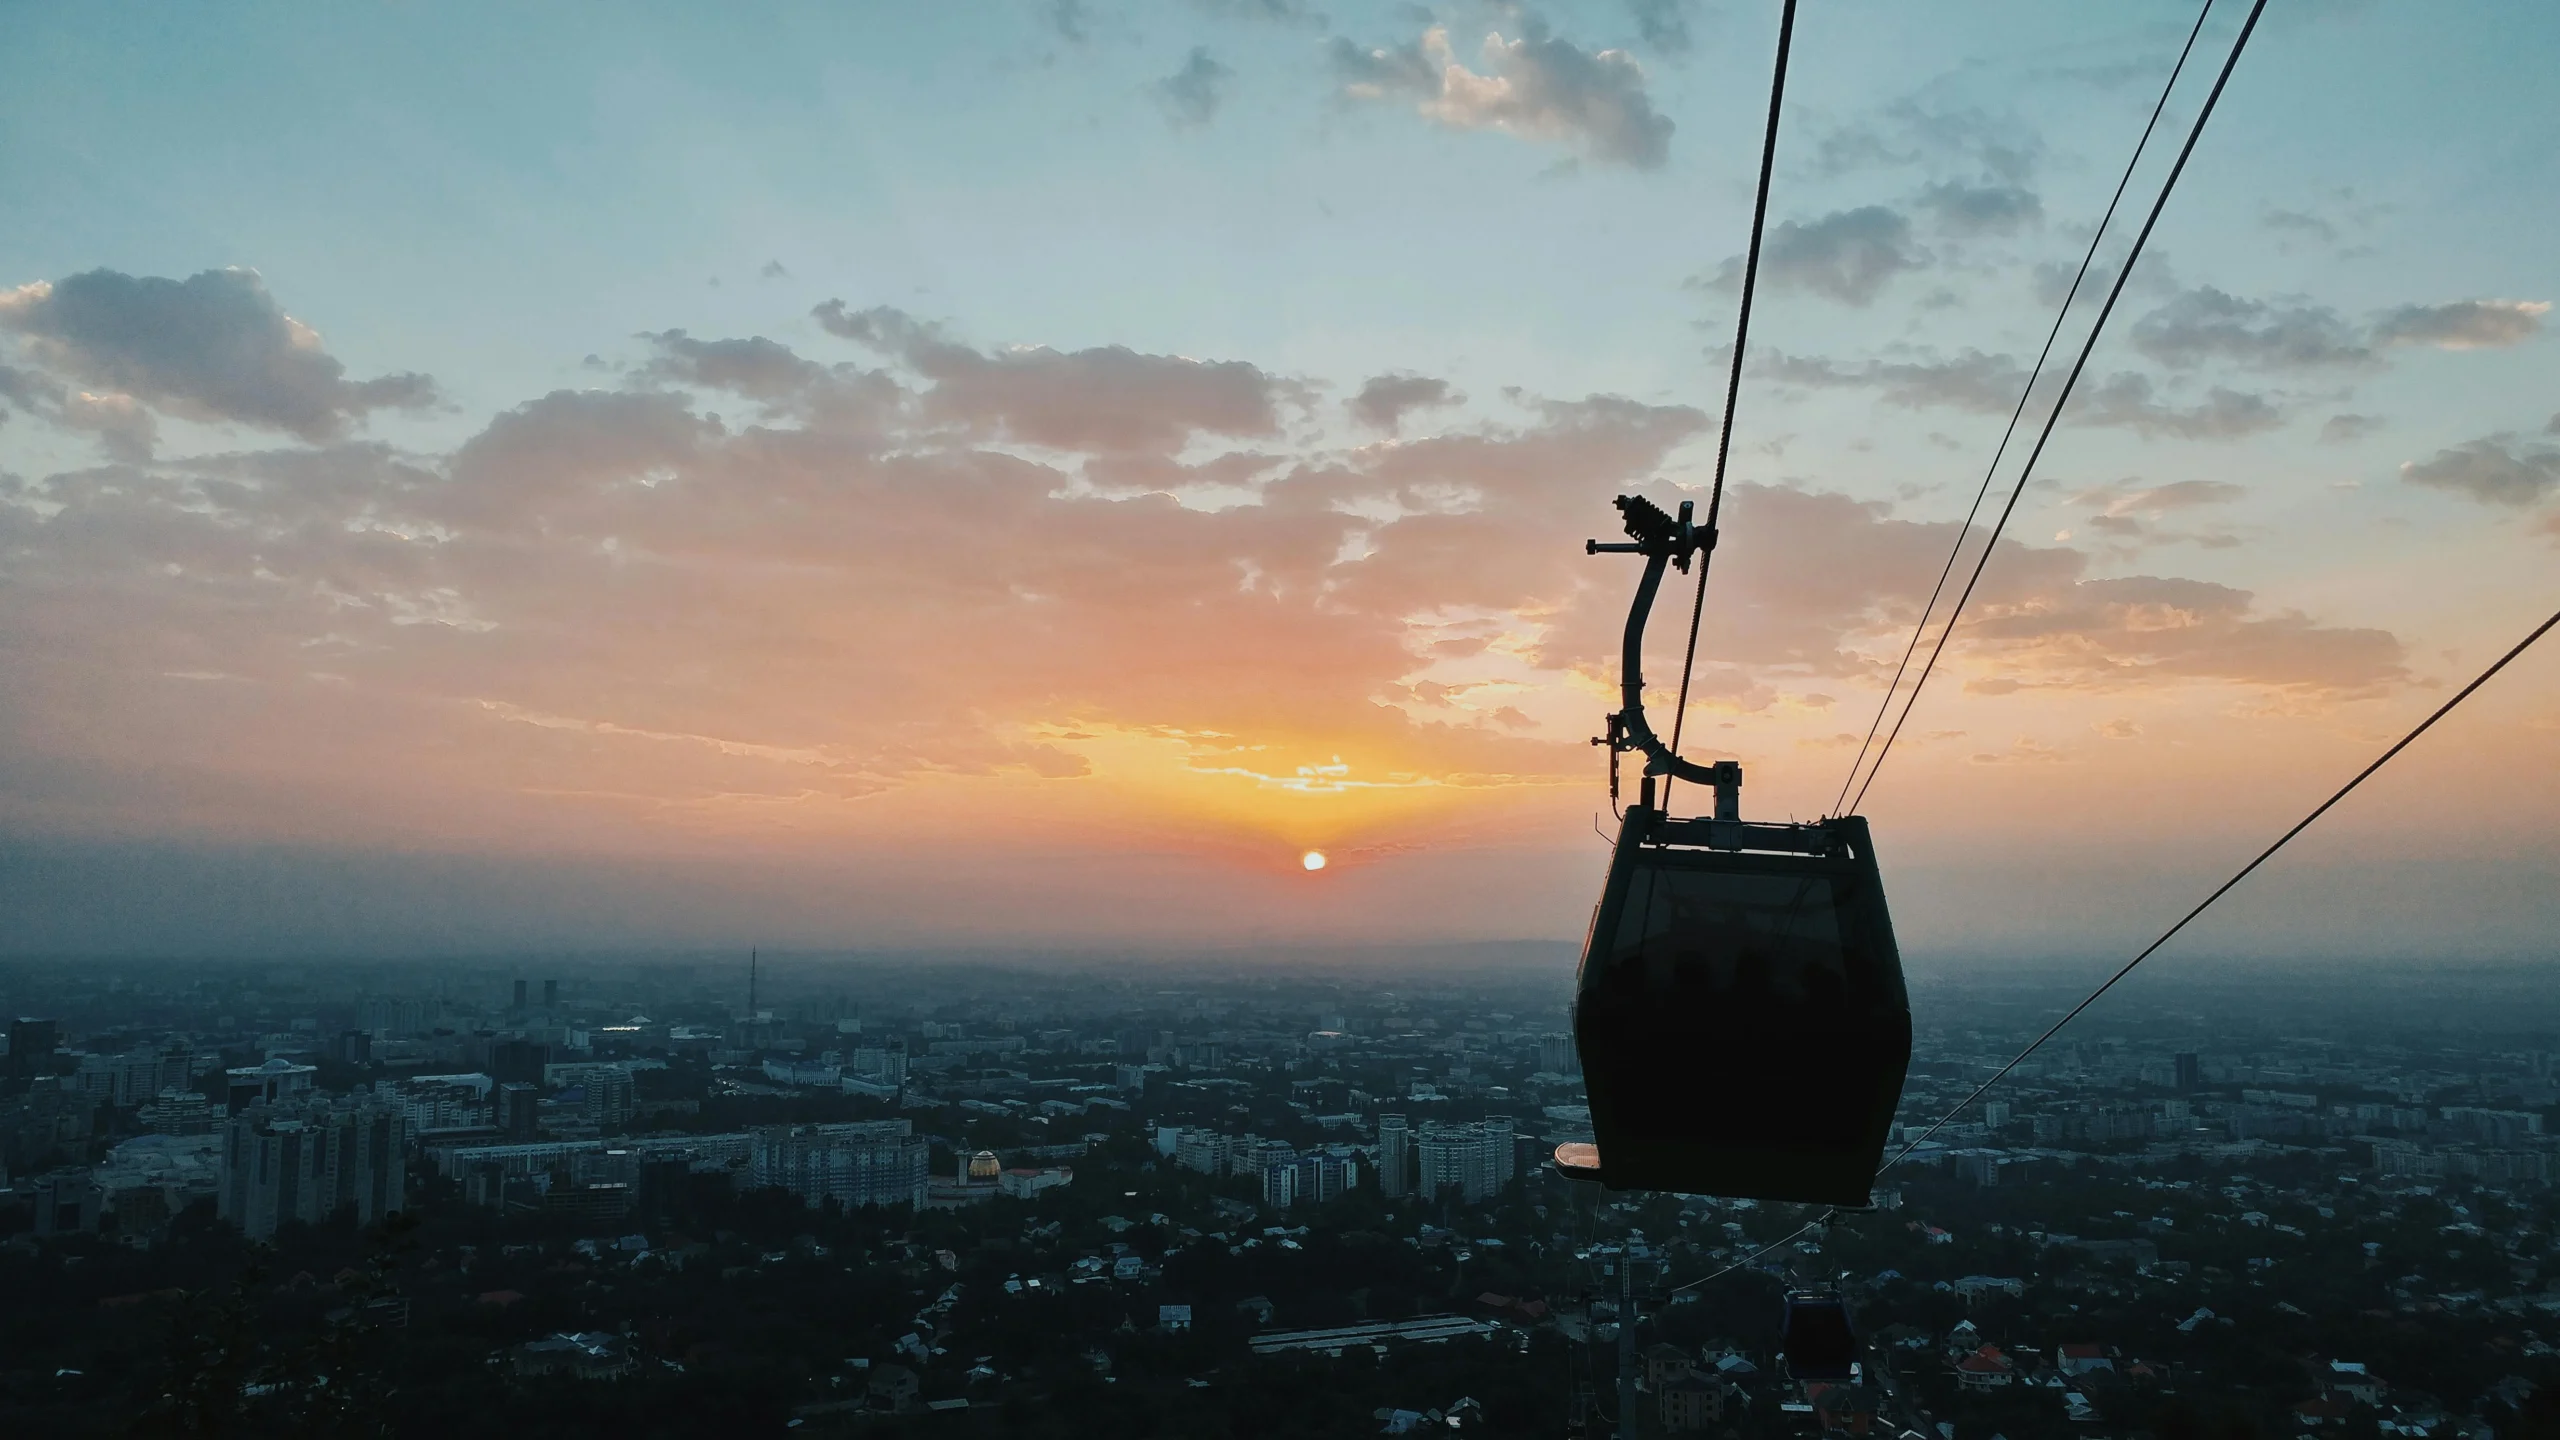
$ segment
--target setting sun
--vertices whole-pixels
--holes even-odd
[[[1305,870],[1311,872],[1323,870],[1327,863],[1325,855],[1319,851],[1310,850],[1302,856],[1302,864]]]

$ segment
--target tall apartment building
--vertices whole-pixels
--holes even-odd
[[[50,1073],[53,1058],[60,1044],[61,1033],[59,1022],[50,1018],[18,1017],[11,1021],[8,1034],[9,1046],[7,1072],[18,1077]]]
[[[543,1065],[537,1074],[547,1084],[578,1092],[586,1119],[602,1127],[615,1127],[629,1120],[637,1111],[636,1088],[630,1068],[616,1062],[570,1062]]]
[[[1220,1133],[1197,1128],[1185,1128],[1180,1132],[1175,1151],[1176,1163],[1183,1168],[1214,1176],[1228,1174],[1231,1168],[1233,1147],[1230,1138]]]
[[[1552,1033],[1541,1036],[1539,1071],[1557,1075],[1568,1076],[1580,1073],[1581,1066],[1573,1037],[1568,1033]]]
[[[1308,1152],[1297,1157],[1296,1199],[1308,1203],[1320,1203],[1332,1200],[1356,1187],[1359,1173],[1358,1154],[1347,1146],[1331,1146],[1322,1150]]]
[[[377,1082],[374,1093],[383,1101],[401,1107],[412,1133],[486,1126],[494,1122],[493,1080],[483,1073],[412,1076],[402,1080]]]
[[[902,1086],[906,1080],[908,1055],[903,1041],[890,1036],[881,1044],[867,1044],[856,1048],[845,1066],[846,1073],[876,1084],[890,1086]]]
[[[1265,1141],[1253,1145],[1245,1158],[1236,1161],[1237,1173],[1255,1175],[1260,1181],[1264,1203],[1286,1210],[1300,1198],[1299,1158],[1292,1146],[1282,1141]]]
[[[1390,1198],[1411,1194],[1415,1177],[1412,1138],[1406,1115],[1381,1114],[1378,1124],[1377,1164],[1381,1193]]]
[[[788,1189],[813,1207],[831,1198],[848,1209],[905,1204],[921,1208],[926,1198],[930,1153],[929,1142],[910,1133],[909,1121],[896,1120],[837,1124],[762,1127],[754,1132],[749,1171],[753,1187]]]
[[[1436,1199],[1444,1187],[1457,1186],[1465,1204],[1481,1204],[1508,1186],[1515,1174],[1516,1160],[1512,1119],[1496,1116],[1479,1123],[1461,1124],[1425,1123],[1415,1143],[1417,1189],[1427,1199]]]
[[[403,1208],[405,1197],[404,1149],[408,1136],[407,1119],[398,1106],[362,1098],[335,1104],[319,1100],[253,1104],[230,1118],[224,1129],[217,1212],[253,1239],[267,1239],[289,1220],[317,1224],[351,1204],[361,1225]]]

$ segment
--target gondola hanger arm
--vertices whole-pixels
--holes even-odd
[[[1711,526],[1702,528],[1693,524],[1694,502],[1683,501],[1675,517],[1641,496],[1623,494],[1616,499],[1629,540],[1624,542],[1586,541],[1586,554],[1638,554],[1646,561],[1626,622],[1622,648],[1622,710],[1611,716],[1608,742],[1614,751],[1636,751],[1645,755],[1645,776],[1668,776],[1714,789],[1717,819],[1737,819],[1741,767],[1732,760],[1706,766],[1680,758],[1652,730],[1643,709],[1642,645],[1645,628],[1665,570],[1675,567],[1686,574],[1695,558],[1714,549],[1717,531]]]

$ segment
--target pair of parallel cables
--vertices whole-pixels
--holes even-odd
[[[2065,297],[1964,523],[1833,809],[1835,813],[1855,813],[1951,637],[2166,204],[2261,17],[2267,0],[2255,1],[2049,411],[2009,496],[1890,730],[1868,765],[1869,751],[1923,637],[2064,323],[2215,0],[2205,2]],[[2207,896],[1880,1167],[1879,1173],[1901,1163],[2251,874],[2557,626],[2560,612],[2555,612]],[[1786,0],[1766,139],[1706,534],[1712,555],[1758,259],[1795,5]],[[1838,1215],[1836,1206],[1741,1259],[1677,1288],[1689,1290],[1750,1266]],[[1708,568],[1701,558],[1672,746],[1677,754],[1697,640]]]

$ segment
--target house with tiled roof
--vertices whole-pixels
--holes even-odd
[[[1960,1358],[1954,1367],[1958,1383],[1967,1389],[1988,1390],[2003,1388],[2011,1384],[2015,1377],[2015,1365],[1996,1345],[1984,1344],[1975,1351]]]

